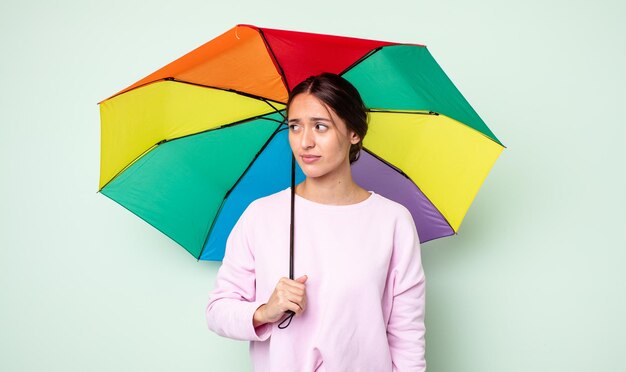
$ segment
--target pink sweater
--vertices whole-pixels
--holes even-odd
[[[412,217],[406,208],[375,193],[360,203],[342,206],[324,205],[296,196],[295,207],[295,278],[306,274],[307,307],[301,315],[293,318],[290,327],[278,329],[278,322],[253,328],[253,315],[256,309],[268,300],[279,279],[288,276],[289,253],[290,189],[254,201],[237,222],[227,242],[226,253],[206,310],[208,327],[219,335],[241,340],[249,340],[252,361],[255,371],[263,372],[318,371],[425,371],[425,281],[421,263],[419,241]]]

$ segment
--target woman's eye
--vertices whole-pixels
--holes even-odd
[[[318,123],[317,123],[315,127],[317,131],[323,132],[327,130],[328,128],[328,126],[324,124]]]
[[[288,126],[290,131],[294,132],[299,130],[300,129],[299,125],[293,124],[291,124]]]

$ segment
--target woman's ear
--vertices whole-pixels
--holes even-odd
[[[353,131],[352,130],[350,140],[351,144],[356,144],[361,140],[360,136]]]

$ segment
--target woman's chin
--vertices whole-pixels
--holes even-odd
[[[299,166],[307,179],[314,179],[319,178],[323,176],[327,173],[317,167],[311,165],[305,164],[303,164]]]

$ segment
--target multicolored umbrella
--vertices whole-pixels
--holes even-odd
[[[423,45],[405,44],[263,28],[247,25],[239,25],[100,103],[102,133],[100,191],[173,239],[198,259],[219,260],[223,257],[226,239],[238,218],[252,200],[290,187],[291,156],[284,119],[284,110],[290,88],[309,76],[325,72],[340,73],[359,90],[369,110],[369,129],[360,159],[352,165],[354,180],[362,186],[405,205],[412,213],[422,242],[455,234],[479,188],[504,147],[463,97]],[[297,183],[305,178],[297,168]]]

